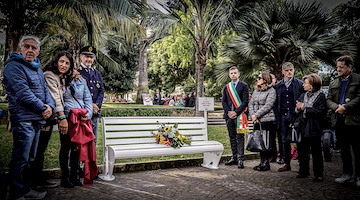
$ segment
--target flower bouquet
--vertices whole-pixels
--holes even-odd
[[[155,142],[159,144],[162,144],[170,146],[174,148],[179,148],[183,146],[185,144],[191,145],[191,138],[187,136],[182,135],[178,130],[178,124],[176,124],[173,126],[166,126],[165,124],[161,124],[158,129],[158,132],[155,132],[151,131],[152,135],[153,135],[156,137]]]

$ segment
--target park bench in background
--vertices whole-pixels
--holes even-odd
[[[224,148],[220,142],[208,140],[207,123],[203,117],[103,117],[102,119],[104,154],[104,165],[103,174],[99,175],[99,178],[110,181],[116,179],[113,175],[113,171],[115,159],[121,159],[147,157],[177,155],[189,154],[204,153],[203,163],[201,166],[212,169],[218,169],[218,165]],[[176,123],[178,123],[179,132],[184,135],[191,136],[192,140],[191,146],[185,145],[183,147],[175,149],[169,146],[155,143],[155,138],[150,131],[156,132],[160,124],[164,124],[172,126]]]

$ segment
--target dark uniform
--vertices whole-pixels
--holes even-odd
[[[97,70],[96,70],[94,66],[88,67],[81,63],[79,68],[78,71],[81,75],[86,81],[91,94],[93,103],[97,105],[100,109],[102,105],[102,103],[104,96],[105,90],[101,73]],[[100,114],[101,113],[94,113],[92,118],[93,126],[93,131],[95,135],[97,137],[98,118],[99,120]],[[96,50],[94,47],[88,46],[87,47],[83,47],[80,52],[82,54],[89,55],[93,54],[94,55],[96,54]]]

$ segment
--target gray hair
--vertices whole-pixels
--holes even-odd
[[[290,67],[294,68],[294,65],[290,62],[286,62],[282,64],[282,69],[283,71],[285,67]]]
[[[18,47],[19,49],[24,46],[24,41],[27,40],[32,40],[36,42],[37,44],[38,51],[39,49],[40,51],[40,47],[41,43],[39,38],[35,36],[29,35],[25,35],[27,36],[22,36],[19,42]]]
[[[235,69],[239,71],[239,69],[235,66],[231,66],[229,69],[229,73],[231,70],[235,70]]]

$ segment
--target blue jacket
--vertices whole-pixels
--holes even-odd
[[[82,77],[86,80],[90,93],[92,97],[92,102],[96,104],[99,108],[101,108],[104,96],[105,90],[103,82],[103,79],[100,72],[92,67],[90,68],[85,68],[82,64],[78,70],[78,71]]]
[[[13,123],[24,121],[41,121],[46,122],[42,116],[42,112],[47,108],[43,106],[46,104],[53,108],[54,108],[54,103],[46,86],[44,78],[43,72],[40,68],[40,60],[38,59],[31,63],[25,60],[21,54],[11,53],[10,58],[6,61],[3,76],[4,74],[4,83],[8,97],[9,101],[9,109],[11,118],[10,118]]]
[[[87,109],[88,111],[87,116],[90,120],[92,117],[93,111],[92,100],[89,89],[88,88],[86,84],[86,81],[82,78],[81,78],[76,81],[73,80],[70,85],[66,89],[65,93],[64,94],[64,107],[65,115],[69,116],[70,111],[71,109],[80,108]],[[72,96],[71,87],[74,89],[74,93]]]

